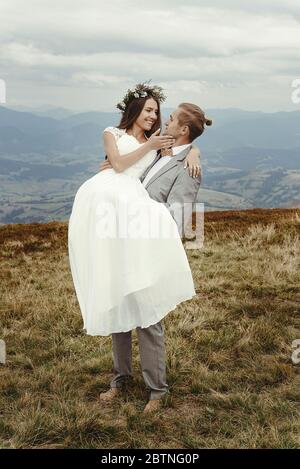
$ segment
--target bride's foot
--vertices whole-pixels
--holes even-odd
[[[99,399],[102,401],[106,402],[110,402],[111,401],[120,393],[119,389],[115,387],[116,388],[111,388],[107,391],[103,393],[100,393]]]

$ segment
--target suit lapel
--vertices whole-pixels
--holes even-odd
[[[143,180],[144,180],[150,170],[154,165],[161,157],[161,155],[160,151],[158,151],[156,156],[152,163],[150,164],[143,175]]]
[[[146,188],[166,172],[170,170],[174,167],[178,165],[178,163],[182,161],[186,156],[190,149],[190,146],[182,151],[178,154],[172,157],[172,159],[156,172],[148,182],[145,187]],[[161,156],[159,152],[153,163],[149,168],[149,170],[151,169]]]

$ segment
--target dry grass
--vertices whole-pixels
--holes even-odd
[[[148,396],[140,373],[137,340],[134,332],[134,380],[111,408],[104,407],[98,400],[99,393],[107,389],[112,373],[111,337],[91,337],[81,334],[82,323],[70,273],[67,252],[67,223],[3,225],[0,230],[1,280],[1,324],[0,337],[7,341],[8,363],[0,368],[0,447],[5,448],[167,448],[233,447],[250,448],[260,447],[287,448],[299,447],[299,413],[300,387],[299,368],[291,362],[292,341],[300,337],[300,210],[257,210],[238,212],[218,212],[206,214],[205,242],[204,249],[187,251],[193,272],[198,294],[196,298],[181,305],[164,319],[165,333],[168,356],[167,371],[171,394],[158,414],[145,417],[141,413]]]

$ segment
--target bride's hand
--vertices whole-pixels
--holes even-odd
[[[166,149],[171,147],[174,145],[175,141],[174,137],[170,135],[159,135],[160,129],[159,129],[155,132],[154,132],[148,140],[147,143],[149,145],[150,149],[157,150],[162,149]]]
[[[99,170],[101,171],[107,169],[113,168],[113,167],[109,161],[110,160],[104,160],[100,165]]]
[[[184,168],[189,167],[189,175],[195,178],[199,176],[201,172],[200,157],[200,152],[198,148],[194,146],[192,146],[186,158],[185,159],[185,163]]]

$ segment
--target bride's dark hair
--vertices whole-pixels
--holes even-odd
[[[149,137],[157,130],[162,127],[161,121],[161,117],[160,104],[159,100],[154,97],[150,95],[145,96],[147,97],[141,97],[133,99],[128,105],[123,113],[121,120],[117,128],[122,129],[130,129],[141,113],[145,105],[146,101],[150,99],[150,98],[154,99],[158,106],[157,113],[157,119],[150,130],[145,131],[145,136]]]

